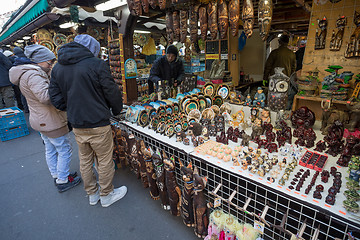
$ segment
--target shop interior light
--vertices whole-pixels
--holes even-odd
[[[127,4],[127,1],[123,0],[110,0],[104,3],[99,4],[95,6],[96,9],[102,11],[107,11],[107,10],[116,8]]]
[[[68,23],[64,23],[58,26],[61,28],[64,29],[73,27],[77,26],[77,24],[72,22],[66,22]]]
[[[18,43],[23,43],[25,41],[22,39],[17,40]]]
[[[28,40],[32,38],[29,36],[24,36],[23,38],[24,40]]]
[[[277,38],[278,37],[281,37],[282,34],[278,34]]]
[[[149,31],[135,30],[134,30],[134,33],[152,33]]]

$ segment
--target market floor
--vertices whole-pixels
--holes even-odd
[[[128,193],[123,199],[107,208],[102,208],[99,202],[96,206],[90,206],[82,184],[64,193],[58,193],[47,167],[45,160],[44,147],[42,140],[37,132],[29,128],[30,135],[5,142],[0,142],[0,239],[5,240],[24,239],[29,240],[34,239],[38,240],[47,239],[106,239],[157,240],[161,239],[184,240],[198,239],[194,234],[193,229],[186,227],[182,222],[181,217],[172,216],[169,212],[161,209],[159,201],[155,201],[150,198],[149,190],[143,188],[141,182],[127,169],[116,170],[114,180],[115,187],[125,184],[128,188]],[[74,150],[70,170],[79,172],[79,161],[77,155],[77,145],[71,132],[72,141]]]

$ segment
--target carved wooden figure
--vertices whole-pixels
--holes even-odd
[[[172,12],[168,12],[170,11],[166,12],[166,16],[165,18],[166,24],[167,40],[168,44],[172,44],[174,39],[173,22],[173,17]]]
[[[176,181],[175,168],[175,159],[173,155],[169,160],[165,152],[163,152],[163,159],[165,171],[166,186],[169,198],[170,208],[171,214],[175,216],[180,216],[180,203],[181,191]]]
[[[212,40],[214,40],[217,38],[218,32],[217,12],[218,5],[217,1],[210,1],[207,7],[208,19],[208,27],[210,31],[210,35]]]
[[[161,202],[162,202],[162,206],[164,209],[165,210],[170,210],[169,199],[165,183],[165,174],[163,162],[160,155],[160,153],[158,150],[152,155],[152,159],[156,176],[157,181],[156,182],[159,190]]]
[[[152,199],[157,200],[160,198],[159,195],[159,190],[156,183],[156,175],[153,167],[152,158],[152,152],[150,148],[143,150],[145,164],[146,166],[146,172],[149,184],[150,190],[150,194]]]
[[[258,16],[258,22],[260,34],[261,39],[264,41],[266,40],[270,30],[272,18],[273,9],[273,5],[272,0],[261,0],[259,1]]]
[[[230,0],[229,5],[229,23],[232,36],[237,37],[238,35],[239,24],[240,12],[240,0]]]
[[[155,9],[158,4],[158,0],[148,0],[149,4],[153,10],[154,9]]]
[[[158,3],[161,10],[164,10],[166,7],[167,1],[165,0],[158,0]]]
[[[180,40],[180,18],[179,11],[174,11],[173,14],[173,27],[174,37],[174,41],[175,41],[179,42]]]
[[[187,22],[188,16],[188,11],[184,10],[180,10],[180,42],[184,43],[186,42],[187,30],[188,26]]]
[[[192,166],[191,162],[186,168],[183,164],[179,158],[179,162],[181,169],[182,178],[184,181],[184,186],[181,193],[180,212],[183,219],[184,224],[189,227],[193,227],[194,226],[194,222],[193,201],[194,190],[193,177],[193,173]]]
[[[149,0],[141,0],[141,3],[144,13],[148,13],[149,11]]]
[[[356,11],[355,10],[354,17],[354,23],[356,26],[356,28],[352,35],[350,36],[350,40],[346,47],[345,56],[346,58],[355,57],[359,57],[360,55],[360,13],[359,13]]]
[[[197,43],[198,37],[198,13],[200,5],[199,4],[195,4],[190,6],[189,15],[189,19],[190,37],[191,43]]]
[[[207,203],[205,195],[203,191],[205,189],[206,185],[206,178],[204,177],[199,176],[199,173],[197,168],[195,167],[193,179],[194,183],[193,211],[194,211],[195,226],[194,231],[196,235],[200,238],[204,238],[207,234],[207,230],[209,222],[209,216]]]
[[[140,166],[140,174],[141,180],[143,184],[144,188],[148,188],[149,186],[148,177],[147,179],[146,170],[146,166],[144,158],[144,150],[146,150],[145,144],[143,140],[140,140],[140,147],[138,149],[138,154]]]
[[[133,7],[134,5],[134,9],[136,16],[138,16],[142,15],[142,9],[141,0],[132,0],[134,4]]]
[[[227,37],[227,33],[229,24],[228,15],[228,8],[225,0],[219,0],[218,3],[218,24],[219,28],[220,38],[223,39]]]
[[[252,0],[244,0],[243,4],[242,15],[243,26],[245,33],[246,37],[249,38],[251,37],[253,32],[254,18],[254,10],[252,2]]]
[[[130,136],[129,134],[128,145],[128,151],[130,167],[130,170],[134,172],[137,177],[140,178],[140,165],[137,159],[138,149],[137,150],[138,145],[134,135],[132,133]]]
[[[324,18],[320,20],[318,18],[318,25],[320,29],[320,34],[318,29],[316,29],[315,42],[315,50],[320,49],[324,49],[325,47],[326,38],[327,32],[327,19],[324,15]]]
[[[199,19],[200,23],[201,37],[204,42],[207,38],[208,24],[207,10],[205,6],[203,6],[199,8]]]
[[[333,51],[339,51],[342,45],[343,38],[344,32],[345,27],[347,23],[347,20],[345,16],[342,16],[338,18],[336,22],[336,28],[338,28],[338,30],[336,34],[335,35],[335,30],[333,30],[332,35],[330,42],[330,50]]]

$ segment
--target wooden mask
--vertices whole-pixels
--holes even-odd
[[[192,43],[196,43],[198,39],[198,16],[199,4],[195,4],[197,5],[191,5],[190,8],[189,12],[189,16],[190,22],[189,20],[190,35],[190,39]]]
[[[207,12],[206,7],[203,6],[199,8],[199,18],[200,24],[201,36],[202,40],[204,40],[205,41],[207,36],[208,24]]]
[[[173,25],[174,37],[174,41],[175,41],[179,42],[180,40],[180,18],[179,11],[174,11],[173,14]]]
[[[167,40],[168,44],[172,44],[174,39],[173,22],[173,16],[172,12],[166,12],[166,24]]]
[[[261,0],[259,1],[258,18],[258,22],[260,34],[261,39],[264,41],[266,40],[270,30],[272,18],[273,8],[272,0]]]
[[[246,37],[249,38],[251,37],[253,33],[254,17],[254,11],[253,7],[252,0],[244,0],[243,5],[242,16],[243,26],[245,33]]]
[[[232,36],[236,37],[238,34],[239,23],[240,13],[240,0],[231,0],[229,3],[229,18],[230,28]]]
[[[219,0],[218,5],[218,20],[219,28],[220,38],[223,39],[227,37],[227,32],[229,23],[228,20],[228,10],[227,5],[225,0]]]
[[[188,12],[185,10],[181,10],[180,13],[180,40],[183,44],[184,43],[186,42],[187,30],[188,25],[187,22],[188,16]]]
[[[217,8],[218,4],[217,1],[213,1],[215,2],[210,2],[207,7],[208,19],[208,25],[210,32],[211,39],[214,40],[217,38],[218,31],[217,14]]]

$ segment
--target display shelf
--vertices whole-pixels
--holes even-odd
[[[270,225],[279,225],[284,215],[287,214],[285,226],[287,230],[295,234],[300,228],[302,223],[306,220],[307,226],[303,235],[304,239],[311,239],[318,227],[320,231],[319,239],[347,239],[347,233],[351,231],[355,237],[360,237],[360,214],[354,214],[346,211],[342,206],[342,202],[345,198],[342,193],[346,190],[346,183],[347,169],[337,166],[337,170],[342,173],[342,187],[336,197],[336,202],[334,206],[325,203],[328,188],[332,185],[333,177],[330,177],[328,183],[323,183],[319,174],[314,186],[307,196],[304,192],[316,170],[310,170],[311,174],[306,180],[300,191],[289,190],[288,186],[298,170],[307,168],[298,165],[283,187],[276,182],[281,177],[283,172],[280,172],[279,176],[274,184],[267,180],[269,173],[262,177],[242,169],[238,166],[233,166],[231,162],[226,163],[216,158],[199,154],[191,144],[187,146],[176,141],[175,137],[169,138],[155,132],[147,127],[143,128],[135,124],[120,121],[120,124],[137,137],[144,140],[146,145],[163,150],[169,155],[175,155],[175,159],[179,158],[186,164],[190,162],[200,170],[200,174],[207,177],[206,195],[210,202],[214,202],[214,196],[207,192],[214,190],[218,184],[222,184],[218,194],[226,200],[234,190],[238,190],[232,202],[242,208],[248,196],[252,199],[247,210],[257,215],[261,213],[266,204],[270,208],[265,218]],[[244,213],[222,201],[221,207],[225,212],[230,212],[243,221],[252,224],[258,219],[254,216]],[[270,227],[265,226],[265,230],[262,236],[265,239],[290,239],[290,235],[281,232],[272,226]],[[314,188],[321,183],[324,187],[321,200],[313,198]],[[323,169],[329,170],[331,166],[336,166],[336,158],[330,156]],[[181,178],[179,165],[177,160],[176,165],[176,178],[181,189],[184,183]],[[245,115],[249,117],[250,108],[232,105],[233,112],[243,108]],[[318,140],[323,137],[319,132],[320,123],[316,122],[314,127]],[[239,143],[230,142],[229,147],[239,146]],[[255,143],[250,141],[250,146],[255,147]],[[269,153],[270,157],[277,155],[276,153]],[[273,120],[276,113],[271,112]],[[307,150],[303,147],[302,154]],[[252,130],[246,129],[247,134]]]

